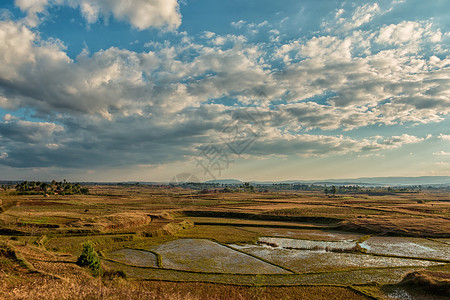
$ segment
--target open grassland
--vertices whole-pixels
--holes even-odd
[[[51,195],[47,197],[36,195],[16,195],[12,192],[0,191],[0,299],[71,299],[76,298],[99,299],[138,299],[142,298],[157,299],[352,299],[386,298],[405,293],[412,299],[428,292],[397,284],[409,273],[424,269],[431,274],[449,274],[450,250],[450,193],[443,191],[412,193],[395,193],[388,195],[351,194],[328,197],[318,192],[199,192],[175,187],[131,186],[90,186],[90,195]],[[82,250],[82,244],[89,240],[102,258],[103,273],[97,277],[75,263]],[[353,253],[340,250],[362,245],[364,251]]]

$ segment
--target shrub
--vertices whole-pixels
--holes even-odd
[[[98,275],[100,273],[101,267],[100,262],[101,260],[98,254],[94,249],[91,243],[87,242],[83,244],[83,249],[82,253],[77,260],[77,265],[91,269],[94,275]]]
[[[103,272],[102,277],[105,279],[112,280],[116,278],[121,278],[125,279],[127,278],[126,273],[120,270],[116,270],[112,271],[107,271]]]

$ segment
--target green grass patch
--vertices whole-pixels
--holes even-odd
[[[177,233],[176,236],[182,238],[197,238],[212,239],[216,240],[221,243],[229,244],[232,243],[236,244],[247,243],[252,243],[256,242],[259,237],[259,233],[252,232],[235,227],[225,226],[196,225],[192,228],[183,230]]]

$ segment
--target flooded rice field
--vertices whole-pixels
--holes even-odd
[[[330,233],[324,233],[326,237],[321,237],[322,240],[298,239],[286,237],[260,237],[257,244],[235,245],[224,245],[208,239],[184,238],[168,242],[155,246],[149,246],[146,250],[124,249],[113,251],[107,254],[108,258],[131,266],[142,267],[158,267],[158,258],[155,252],[161,256],[162,268],[185,271],[212,273],[245,274],[280,274],[326,272],[378,268],[397,268],[416,267],[423,268],[444,263],[431,259],[450,260],[450,248],[445,240],[437,241],[418,238],[390,237],[371,237],[359,245],[367,250],[367,254],[356,252],[344,252],[358,244],[355,239],[343,239],[343,237],[355,237],[350,235],[342,235]],[[334,241],[322,239],[330,239],[335,235],[338,239]],[[372,255],[377,254],[384,256]]]
[[[351,233],[332,231],[319,230],[297,229],[268,228],[261,227],[263,228],[242,227],[243,229],[254,232],[258,232],[262,236],[271,237],[284,237],[302,239],[328,241],[353,240],[357,240],[363,236],[363,234]]]
[[[367,253],[382,254],[386,255],[401,256],[420,258],[450,260],[450,248],[447,244],[426,239],[418,238],[396,237],[372,237],[360,244],[362,247],[367,249]]]
[[[239,252],[210,240],[204,239],[179,239],[149,248],[162,256],[162,263],[163,267],[172,269],[203,272],[224,273],[247,274],[278,274],[291,273],[281,268],[253,257],[244,253]]]
[[[157,257],[154,253],[147,251],[131,249],[121,249],[119,250],[110,252],[107,254],[108,258],[127,264],[140,267],[158,267]]]
[[[324,250],[304,250],[288,249],[280,247],[274,247],[264,244],[260,245],[230,245],[234,248],[259,257],[300,273],[323,272],[341,270],[368,268],[401,267],[414,266],[426,267],[440,263],[423,260],[396,258],[394,257],[380,257],[371,255],[355,253],[344,253],[328,252]],[[287,244],[292,246],[292,243]]]
[[[286,238],[276,237],[262,237],[259,239],[259,243],[273,246],[274,247],[279,247],[288,249],[313,250],[324,250],[328,248],[337,249],[350,249],[355,246],[356,246],[356,242],[353,240],[327,241],[323,241],[309,240]]]

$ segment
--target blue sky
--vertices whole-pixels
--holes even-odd
[[[390,176],[450,175],[450,21],[447,16],[450,9],[448,1],[389,0],[371,1],[272,1],[136,0],[127,2],[116,0],[18,0],[1,2],[0,11],[0,179],[66,179],[76,181],[167,181],[181,173],[192,173],[201,180],[232,178],[249,180],[321,179]]]

